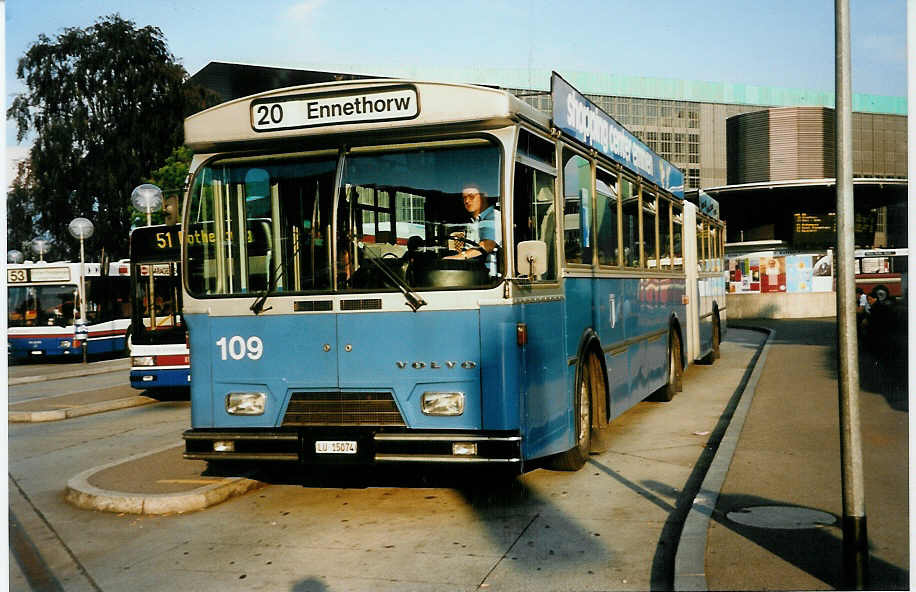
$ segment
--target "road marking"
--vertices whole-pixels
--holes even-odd
[[[167,484],[204,484],[217,483],[222,481],[222,479],[165,479],[161,480],[157,480],[156,483]]]

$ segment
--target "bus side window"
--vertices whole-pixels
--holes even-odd
[[[660,196],[658,200],[658,234],[659,240],[658,247],[660,259],[660,269],[671,270],[671,252],[670,241],[671,237],[670,226],[670,202],[666,199]]]
[[[590,232],[591,218],[591,166],[588,160],[564,148],[563,152],[564,220],[564,242],[565,258],[568,263],[577,263],[592,264],[592,249]]]
[[[86,288],[85,302],[86,317],[85,321],[88,323],[95,323],[100,322],[100,313],[98,299],[99,291],[97,283],[97,278],[86,278],[85,284]]]
[[[602,169],[598,168],[596,172],[596,187],[597,203],[596,212],[597,234],[597,245],[599,264],[603,265],[618,266],[618,210],[617,187],[617,176]]]
[[[683,271],[683,257],[682,252],[683,234],[682,230],[683,220],[682,207],[677,204],[672,204],[673,259],[673,269],[679,271]]]
[[[623,239],[624,257],[624,267],[639,267],[640,262],[639,221],[638,196],[635,184],[627,178],[621,178],[620,191],[620,197],[622,204],[622,218],[621,223]]]
[[[656,196],[652,193],[644,190],[642,202],[643,204],[643,232],[645,267],[654,270],[658,269],[658,259],[656,247]]]
[[[547,272],[541,276],[540,280],[556,280],[556,218],[554,204],[554,177],[544,172],[516,162],[515,169],[515,183],[513,199],[513,231],[515,244],[528,240],[540,240],[547,244]],[[516,270],[519,275],[525,275],[527,264],[516,260]],[[517,254],[516,248],[513,253]]]

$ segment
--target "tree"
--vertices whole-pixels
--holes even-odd
[[[60,259],[62,255],[62,249],[48,236],[35,231],[35,222],[38,216],[32,197],[32,177],[28,159],[20,161],[17,165],[17,173],[7,192],[7,248],[20,250],[26,259],[38,259],[37,255],[32,252],[30,243],[33,238],[43,238],[49,240],[50,250],[45,256],[45,260],[53,260]]]
[[[58,245],[67,245],[72,256],[79,245],[69,234],[66,226],[75,216],[85,216],[97,227],[88,247],[90,252],[106,251],[112,259],[127,256],[131,220],[130,193],[145,176],[182,144],[182,118],[216,102],[212,93],[186,85],[187,73],[169,52],[160,29],[150,26],[139,28],[116,14],[103,18],[87,28],[67,28],[53,41],[42,34],[18,62],[17,77],[23,80],[29,90],[15,97],[6,117],[15,121],[20,142],[32,130],[37,136],[30,153],[31,171],[30,197],[35,214],[35,232],[47,233]]]

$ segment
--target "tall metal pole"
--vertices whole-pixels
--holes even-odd
[[[840,419],[843,509],[843,563],[846,588],[860,590],[865,589],[868,578],[868,552],[864,489],[864,478],[860,420],[858,400],[859,386],[855,300],[853,172],[849,0],[835,0],[836,88],[836,135],[837,245],[837,294],[839,370],[839,415]]]
[[[87,323],[86,314],[86,296],[85,271],[84,239],[80,237],[80,320],[84,329]],[[82,362],[87,364],[88,342],[88,331],[82,334]]]

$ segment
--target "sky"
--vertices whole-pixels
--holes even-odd
[[[731,83],[833,92],[834,80],[834,2],[830,0],[655,0],[647,3],[630,0],[581,0],[571,3],[548,0],[400,0],[388,3],[375,0],[260,0],[254,3],[231,0],[5,0],[5,80],[6,106],[25,88],[15,75],[18,60],[41,33],[53,39],[67,27],[85,27],[114,12],[140,26],[154,25],[162,31],[171,52],[192,76],[211,60],[281,67],[381,74],[406,68],[466,70],[493,68],[527,71],[589,72],[644,77]],[[853,93],[906,96],[906,0],[850,0]],[[8,159],[19,156],[25,146],[17,145],[14,125],[7,120],[6,148]],[[533,85],[547,89],[549,80],[535,80]]]

